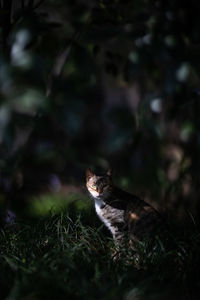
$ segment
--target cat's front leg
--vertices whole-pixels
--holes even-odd
[[[120,232],[118,231],[114,233],[113,236],[114,241],[115,245],[115,249],[112,255],[112,257],[114,260],[118,260],[122,257],[122,253],[125,253],[127,247],[126,246],[127,237],[126,236],[124,232]]]

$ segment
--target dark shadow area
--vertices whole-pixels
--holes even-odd
[[[83,226],[99,229],[100,224],[95,214],[92,201],[87,194],[85,186],[85,171],[89,166],[102,170],[112,167],[114,171],[114,180],[118,187],[133,193],[144,199],[162,212],[174,227],[175,235],[182,235],[186,248],[191,248],[189,263],[198,266],[200,204],[199,200],[200,190],[200,55],[200,29],[199,6],[197,1],[182,1],[118,0],[91,0],[87,1],[41,0],[1,0],[0,5],[0,201],[1,227],[4,228],[16,221],[37,224],[41,218],[49,218],[49,214],[67,212],[74,222],[80,213]],[[112,279],[112,285],[106,284],[99,269],[102,263],[98,261],[93,271],[97,283],[99,276],[106,286],[99,298],[106,299],[117,299],[117,293],[126,300],[146,298],[138,289],[131,289],[131,272],[129,266],[126,272],[127,283],[113,274],[118,267],[111,266],[107,276]],[[59,299],[73,298],[74,285],[68,290],[59,286],[59,278],[55,290]],[[192,267],[184,265],[186,269],[184,280],[188,281],[187,299],[193,299],[192,286]],[[13,285],[14,293],[23,280],[16,275],[14,279],[9,272],[8,287],[4,281],[5,296],[7,296],[10,284]],[[183,299],[182,295],[178,297],[173,287],[162,299]],[[81,291],[90,289],[85,282],[91,279],[86,269],[87,275],[82,274]],[[70,272],[76,276],[78,260],[69,266],[63,262],[63,268],[72,268]],[[44,299],[45,296],[40,294],[43,289],[38,287],[38,291],[27,299]],[[95,298],[96,282],[91,288],[88,300]],[[2,265],[6,273],[12,265],[11,261],[5,264],[5,256]],[[25,295],[30,286],[25,284],[18,296]],[[43,274],[44,286],[54,279]],[[4,246],[4,257],[7,250],[14,255],[10,246]],[[195,290],[199,290],[199,280],[195,277]],[[106,229],[100,229],[104,238],[108,236]],[[37,285],[41,278],[34,275],[34,279]],[[115,282],[121,282],[112,293]],[[46,264],[43,271],[49,273]],[[130,292],[124,296],[123,289]],[[82,265],[86,267],[86,257]],[[93,258],[88,263],[95,264]],[[161,290],[164,281],[160,280]],[[24,238],[21,232],[20,242]],[[53,276],[57,274],[51,269]],[[80,285],[75,279],[74,284]],[[34,237],[34,244],[38,240]],[[70,265],[70,251],[68,256]],[[74,298],[81,298],[81,294]],[[179,279],[178,284],[182,287]]]

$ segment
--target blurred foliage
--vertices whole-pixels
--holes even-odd
[[[199,281],[199,229],[200,161],[199,151],[200,145],[200,22],[198,1],[126,0],[0,0],[0,218],[3,223],[14,223],[16,215],[20,220],[28,219],[0,229],[1,296],[8,299],[56,299],[66,299],[67,295],[71,299],[132,299],[198,299]],[[117,185],[142,197],[171,216],[171,220],[185,225],[184,240],[175,237],[177,244],[187,250],[187,258],[181,266],[178,251],[155,256],[153,262],[146,254],[145,248],[140,250],[147,269],[137,270],[131,261],[114,262],[110,259],[113,244],[106,236],[107,231],[97,218],[85,189],[85,170],[89,165],[104,170],[110,165],[114,170],[114,180]],[[64,210],[70,214],[50,215]]]
[[[7,206],[19,214],[28,214],[33,200],[48,202],[48,193],[55,193],[55,203],[72,193],[79,194],[78,198],[85,193],[83,189],[85,168],[90,165],[103,169],[111,165],[115,171],[115,181],[121,187],[133,191],[168,213],[191,222],[190,215],[197,219],[200,213],[199,198],[200,178],[199,180],[200,114],[200,58],[199,54],[200,40],[199,32],[200,24],[198,5],[197,1],[183,1],[175,0],[166,2],[159,0],[154,1],[144,0],[92,0],[86,1],[40,0],[2,0],[0,6],[0,195],[0,205],[3,211]]]

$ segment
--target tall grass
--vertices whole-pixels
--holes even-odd
[[[72,219],[67,214],[61,213],[43,218],[38,221],[20,222],[10,227],[2,229],[0,235],[0,291],[2,299],[85,299],[123,299],[127,300],[144,299],[199,299],[197,293],[200,285],[199,276],[199,265],[200,235],[198,231],[192,232],[181,240],[177,238],[177,244],[187,249],[187,256],[181,261],[178,249],[167,251],[163,249],[148,256],[144,243],[139,250],[142,261],[142,268],[138,268],[134,259],[126,253],[115,262],[112,258],[114,247],[113,242],[105,233],[103,226],[97,227],[87,225],[80,216]]]

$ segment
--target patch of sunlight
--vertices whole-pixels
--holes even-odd
[[[187,81],[185,80],[188,78],[190,71],[190,66],[187,62],[183,62],[176,71],[176,79],[181,82]]]
[[[156,113],[161,113],[162,109],[162,100],[159,98],[155,98],[154,100],[153,98],[150,104],[150,107],[153,112]]]
[[[27,113],[32,113],[39,108],[44,108],[46,105],[45,97],[38,91],[33,89],[29,89],[14,99],[12,100],[11,104],[17,111]]]
[[[194,127],[192,123],[190,122],[186,122],[183,126],[180,133],[180,138],[183,142],[187,142],[191,136],[194,132]]]
[[[138,52],[134,51],[133,51],[129,54],[129,58],[132,63],[137,63],[135,64],[139,63],[139,57]]]
[[[29,31],[26,29],[21,29],[16,33],[15,40],[12,46],[11,51],[11,56],[12,64],[15,66],[25,68],[29,68],[32,63],[32,59],[30,53],[28,53],[25,49],[31,39],[31,35]]]
[[[32,198],[28,209],[28,213],[32,216],[38,217],[41,216],[45,216],[51,213],[58,213],[62,211],[67,210],[72,204],[74,209],[80,212],[81,211],[87,210],[89,206],[89,204],[84,195],[72,193],[66,196],[63,196],[57,193],[53,194],[53,193],[49,194],[45,194],[35,197]]]
[[[147,34],[143,36],[136,39],[135,41],[135,45],[139,48],[144,46],[145,45],[150,45],[152,40],[152,38],[151,34]]]

